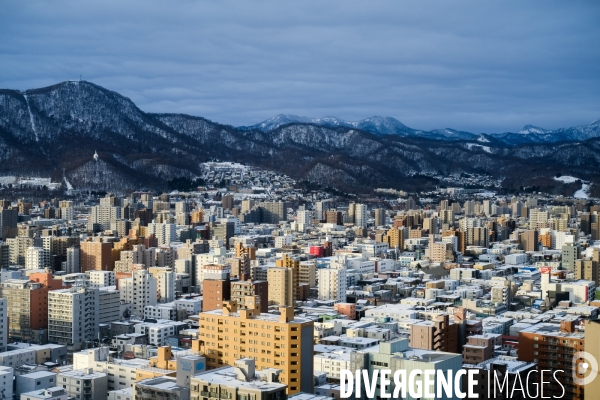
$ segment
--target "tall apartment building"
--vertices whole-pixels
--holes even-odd
[[[200,340],[203,344],[203,351],[206,357],[208,370],[228,365],[233,366],[238,358],[254,358],[257,370],[272,368],[281,369],[280,382],[287,385],[287,394],[291,395],[300,392],[313,393],[313,353],[314,349],[313,336],[314,323],[310,320],[296,317],[291,307],[280,307],[280,315],[261,314],[256,305],[239,311],[236,302],[227,302],[222,309],[200,313]],[[251,305],[251,301],[246,301],[246,305]]]
[[[555,378],[541,383],[538,375],[538,383],[544,385],[544,395],[550,397],[562,397],[577,400],[583,400],[585,387],[573,379],[573,368],[578,366],[583,360],[577,360],[576,365],[572,362],[573,356],[576,352],[585,351],[585,335],[575,330],[575,320],[564,320],[560,324],[550,323],[539,323],[519,331],[519,345],[518,360],[523,361],[537,363],[538,370],[551,370]],[[565,392],[563,396],[563,386]]]
[[[276,266],[267,269],[267,280],[269,283],[269,303],[282,306],[294,306],[295,301],[299,299],[299,287],[300,265],[300,260],[296,257],[289,256],[288,254],[284,254],[281,259],[276,260]]]
[[[75,246],[67,249],[66,254],[66,260],[64,264],[63,270],[67,273],[76,273],[80,272],[80,262],[79,258],[80,254],[80,246]]]
[[[437,217],[429,217],[423,219],[423,229],[428,231],[429,234],[437,234],[439,230],[439,222]]]
[[[222,198],[221,202],[222,204],[222,208],[226,210],[230,210],[233,208],[234,204],[234,196],[231,194],[225,194],[227,195],[223,195]]]
[[[127,272],[131,271],[133,265],[143,264],[147,268],[154,267],[156,262],[156,248],[147,248],[143,245],[133,245],[131,250],[125,250],[120,252],[120,260],[115,262],[115,271],[122,272]]]
[[[147,270],[156,278],[157,284],[157,301],[161,303],[166,303],[171,302],[175,300],[175,289],[176,285],[175,280],[175,273],[172,268],[168,267],[152,267]]]
[[[537,230],[528,230],[520,234],[519,239],[521,248],[526,251],[538,251],[538,243],[539,239]]]
[[[330,264],[330,268],[318,268],[318,298],[321,300],[334,300],[342,303],[346,301],[347,275],[345,265],[341,264]]]
[[[440,223],[443,225],[447,225],[451,227],[454,225],[454,211],[449,209],[445,209],[441,210],[439,215]]]
[[[230,300],[232,301],[236,301],[238,305],[238,309],[244,309],[249,307],[246,303],[246,298],[257,296],[258,298],[256,302],[262,314],[268,312],[268,307],[269,303],[268,298],[268,291],[269,285],[267,281],[257,281],[249,280],[243,281],[239,281],[231,281]]]
[[[294,290],[296,285],[294,279],[294,272],[291,268],[283,267],[269,267],[267,270],[267,280],[269,283],[269,289],[268,294],[269,304],[273,305],[288,306],[294,306],[295,302],[295,292],[298,290]]]
[[[13,208],[2,208],[0,211],[0,237],[3,241],[9,238],[13,238],[17,236],[18,210],[19,209]]]
[[[410,330],[410,348],[429,350],[442,351],[456,353],[458,352],[458,324],[451,324],[447,314],[437,315],[432,321],[422,321],[411,325]]]
[[[235,247],[236,257],[242,257],[245,253],[249,258],[251,260],[255,260],[256,258],[256,249],[253,245],[245,246],[240,242],[236,242]]]
[[[230,300],[231,294],[231,284],[230,279],[231,269],[229,265],[206,265],[204,268],[204,275],[202,292],[203,294],[202,311],[208,311],[222,308],[225,301]]]
[[[354,207],[354,225],[358,227],[366,227],[368,222],[368,209],[366,205],[364,204],[355,204]]]
[[[111,251],[112,249],[112,243],[104,241],[101,237],[94,240],[91,238],[87,238],[80,243],[80,252],[79,256],[80,272],[85,272],[91,270],[114,270],[114,264]]]
[[[378,208],[374,210],[374,223],[375,227],[377,227],[382,226],[386,224],[386,214],[385,210],[381,208]]]
[[[17,338],[24,341],[29,340],[39,342],[41,332],[47,328],[48,324],[48,315],[47,311],[48,303],[48,290],[62,289],[62,281],[52,279],[51,273],[34,273],[30,275],[30,280],[10,279],[0,283],[0,297],[7,299],[8,321],[8,335],[12,338]]]
[[[50,343],[81,345],[86,341],[90,341],[98,338],[99,326],[99,290],[96,288],[90,288],[83,286],[66,289],[53,290],[48,293],[48,339]]]
[[[529,212],[529,228],[533,230],[544,228],[548,227],[548,211],[544,211],[537,209],[531,209]]]
[[[177,241],[176,225],[169,223],[157,223],[153,221],[148,226],[148,233],[155,235],[159,245],[167,245],[173,242]]]
[[[596,247],[593,250],[591,259],[575,260],[574,265],[575,279],[581,279],[591,281],[595,283],[596,287],[600,287],[600,252]]]
[[[9,246],[9,260],[12,265],[16,265],[25,266],[27,248],[34,246],[34,241],[33,237],[23,236],[16,236],[18,237],[10,238],[6,239],[6,242]]]
[[[282,202],[262,202],[257,205],[262,209],[261,222],[271,224],[277,224],[281,221],[287,220],[287,207],[286,203]]]
[[[112,287],[99,287],[98,308],[98,324],[108,324],[120,320],[121,315],[120,310],[120,292]]]
[[[238,278],[244,280],[248,279],[250,276],[250,260],[248,256],[244,254],[242,257],[234,257],[226,259],[226,264],[231,267],[231,278]]]
[[[88,221],[87,230],[90,232],[110,230],[110,224],[112,220],[120,220],[122,217],[122,208],[110,205],[104,205],[100,205],[91,207],[90,215]],[[101,202],[105,199],[101,199]]]
[[[316,287],[317,282],[316,277],[316,273],[317,269],[315,260],[310,260],[306,261],[300,261],[299,266],[299,284],[305,284],[312,288]]]
[[[563,269],[571,271],[575,271],[575,263],[579,256],[579,247],[572,244],[564,244],[561,249],[561,262]]]
[[[235,222],[221,222],[212,226],[211,233],[212,238],[222,240],[227,248],[229,248],[229,239],[235,235]]]
[[[393,227],[386,232],[384,239],[388,244],[390,249],[397,248],[401,253],[404,249],[404,228],[400,227]]]
[[[25,269],[35,270],[36,269],[41,269],[45,268],[50,267],[50,250],[47,250],[41,247],[36,247],[32,246],[27,248],[25,260]]]
[[[97,271],[88,271],[87,273],[89,280],[94,286],[101,287],[116,286],[116,275],[114,271]]]
[[[489,247],[489,232],[488,228],[482,227],[474,227],[472,228],[467,228],[466,233],[466,245],[471,246]]]
[[[9,328],[8,323],[8,300],[4,298],[0,298],[0,352],[6,351],[6,346],[8,342],[8,332]]]
[[[333,210],[329,210],[325,212],[325,222],[330,224],[343,225],[343,216],[341,212]]]
[[[134,267],[135,269],[131,272],[132,276],[128,278],[123,278],[118,280],[118,287],[121,295],[121,299],[124,303],[132,305],[132,314],[141,318],[144,314],[144,310],[147,305],[157,305],[157,281],[147,269],[140,265]]]

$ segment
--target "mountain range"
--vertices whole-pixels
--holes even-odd
[[[175,178],[194,179],[201,171],[201,163],[212,160],[235,161],[282,172],[298,180],[334,187],[357,193],[378,187],[422,191],[434,188],[445,175],[466,173],[488,175],[500,180],[507,190],[527,189],[565,191],[564,184],[553,179],[558,174],[569,175],[595,183],[600,175],[600,123],[550,131],[528,126],[518,133],[476,134],[448,129],[424,131],[409,128],[393,118],[372,117],[355,123],[328,117],[318,119],[281,115],[250,127],[233,127],[191,115],[149,113],[142,111],[130,99],[87,81],[67,81],[48,87],[23,91],[0,89],[0,175],[21,175],[48,176],[82,190],[99,189],[114,191],[145,188],[163,189]],[[573,184],[566,192],[580,188]],[[99,156],[96,161],[93,156],[97,150]]]
[[[478,134],[446,128],[427,131],[410,128],[394,118],[375,116],[357,121],[347,121],[334,117],[312,118],[293,115],[279,114],[253,126],[243,126],[238,128],[244,130],[259,130],[263,132],[270,132],[284,125],[295,123],[320,125],[320,126],[353,128],[380,135],[393,135],[418,137],[441,140],[476,140],[481,137],[495,139],[512,146],[527,143],[538,143],[566,141],[583,141],[591,138],[600,137],[600,119],[596,120],[589,124],[565,129],[549,130],[531,125],[526,125],[517,133],[508,132],[502,133]]]

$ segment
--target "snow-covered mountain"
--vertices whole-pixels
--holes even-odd
[[[504,179],[512,187],[527,186],[523,171],[538,171],[530,176],[536,179],[548,178],[550,183],[557,184],[552,178],[558,174],[577,176],[591,183],[600,173],[600,122],[553,131],[527,127],[528,132],[496,135],[476,134],[449,129],[422,131],[409,128],[394,118],[374,117],[352,122],[330,117],[316,119],[286,115],[274,117],[254,127],[236,128],[189,115],[145,113],[128,98],[89,82],[71,81],[44,88],[24,91],[0,90],[0,175],[40,174],[58,181],[67,181],[76,189],[164,188],[168,181],[178,178],[190,179],[200,173],[199,163],[215,159],[239,162],[279,171],[299,180],[307,180],[330,186],[369,190],[375,187],[401,187],[407,190],[426,190],[435,186],[438,178],[451,174],[470,173],[486,174]],[[570,138],[570,142],[555,144],[558,138]]]
[[[360,129],[371,133],[388,135],[393,134],[402,136],[415,133],[417,131],[406,126],[395,118],[375,116],[358,121],[348,121],[340,119],[336,117],[328,116],[320,118],[312,118],[294,115],[279,114],[253,126],[246,126],[238,128],[244,130],[260,130],[264,132],[270,132],[284,125],[292,123],[297,123],[312,124],[331,127],[344,127]]]

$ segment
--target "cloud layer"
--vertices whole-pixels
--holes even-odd
[[[412,128],[429,129],[449,127],[476,132],[514,131],[529,123],[551,129],[588,123],[600,116],[600,2],[517,1],[489,2],[471,1],[295,1],[135,1],[8,1],[3,2],[0,18],[0,88],[26,89],[50,85],[65,80],[83,78],[129,97],[145,111],[187,113],[234,125],[251,125],[281,112],[314,117],[332,115],[352,121],[374,115],[393,116]]]

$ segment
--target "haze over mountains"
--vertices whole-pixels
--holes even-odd
[[[128,98],[89,82],[69,80],[49,87],[24,91],[0,90],[0,174],[50,176],[57,181],[66,180],[76,189],[116,190],[166,187],[168,181],[180,177],[191,179],[200,174],[200,163],[211,160],[235,161],[278,171],[298,179],[355,192],[380,187],[404,189],[409,191],[428,190],[439,183],[439,178],[450,174],[471,173],[488,175],[501,180],[506,189],[532,188],[549,189],[561,184],[552,178],[559,173],[594,182],[600,171],[600,122],[552,131],[528,126],[518,133],[476,134],[448,129],[425,131],[410,128],[392,118],[374,117],[355,122],[329,118],[312,119],[281,114],[252,127],[234,127],[213,122],[201,117],[178,114],[144,113]],[[92,158],[96,150],[99,155],[97,162]]]

